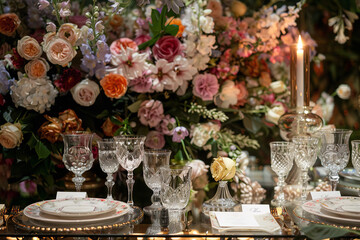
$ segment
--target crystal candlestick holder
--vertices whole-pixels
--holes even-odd
[[[232,197],[230,193],[227,185],[228,181],[219,181],[219,184],[216,192],[213,198],[204,202],[203,205],[203,214],[207,214],[211,211],[220,211],[224,212],[229,211],[234,211],[234,208],[239,202]]]

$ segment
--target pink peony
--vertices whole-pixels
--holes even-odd
[[[177,55],[182,55],[182,52],[183,48],[180,42],[177,37],[171,36],[165,36],[161,38],[160,38],[152,48],[153,54],[156,60],[163,59],[167,60],[168,62],[172,62]]]
[[[194,87],[193,88],[193,94],[198,97],[205,101],[208,101],[213,99],[214,95],[218,92],[219,88],[218,80],[217,79],[214,75],[210,74],[199,74],[194,78],[193,83]]]
[[[165,145],[165,139],[163,134],[157,131],[150,131],[147,135],[145,142],[145,146],[154,149],[162,149]]]
[[[245,82],[240,82],[235,85],[240,91],[240,92],[237,96],[237,101],[238,99],[236,106],[242,106],[247,102],[248,92],[246,87],[245,86]]]
[[[138,117],[140,118],[140,122],[144,125],[149,125],[150,127],[154,127],[158,125],[164,117],[163,112],[164,112],[162,103],[160,101],[156,100],[147,100],[143,102],[142,102],[140,106],[140,108],[138,112]]]

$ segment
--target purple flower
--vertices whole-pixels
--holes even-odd
[[[81,67],[84,71],[89,73],[90,76],[93,76],[94,74],[94,70],[96,66],[97,62],[96,61],[96,57],[94,55],[90,54],[91,55],[84,55],[84,56],[81,60]]]
[[[48,7],[50,3],[46,0],[39,0],[39,4],[38,2],[39,6],[39,10],[42,10]]]
[[[162,120],[160,124],[158,126],[157,124],[156,130],[161,132],[166,135],[173,135],[174,131],[174,130],[176,127],[176,120],[169,115],[166,115]]]
[[[110,50],[108,45],[104,41],[98,40],[96,44],[97,46],[97,53],[96,51],[97,60],[101,62],[106,62],[104,63],[110,62],[111,58]]]
[[[152,78],[148,75],[152,72],[150,71],[144,71],[142,76],[135,78],[130,80],[129,85],[130,88],[131,86],[131,90],[138,93],[142,93],[153,92],[152,88],[151,90],[152,84]]]
[[[9,79],[10,75],[6,69],[3,63],[3,61],[0,61],[0,94],[6,95],[8,93],[10,85],[12,84],[13,80],[11,80]]]
[[[188,130],[184,127],[180,126],[181,127],[177,127],[174,129],[174,133],[172,139],[173,142],[181,142],[185,137],[189,135],[189,134]]]
[[[19,186],[21,193],[25,195],[26,196],[32,195],[36,193],[37,189],[37,184],[34,182],[30,180],[26,180],[21,182],[20,181]]]
[[[165,145],[165,139],[163,134],[157,131],[150,131],[147,135],[145,142],[145,146],[146,146],[153,149],[160,149],[164,147]]]

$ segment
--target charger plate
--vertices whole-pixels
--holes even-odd
[[[27,230],[31,231],[60,233],[65,232],[86,232],[90,231],[94,232],[103,231],[103,230],[110,231],[115,228],[120,228],[128,225],[140,223],[144,217],[144,213],[141,208],[133,206],[131,211],[117,218],[110,220],[104,221],[100,221],[89,223],[77,223],[71,224],[57,223],[49,223],[41,221],[37,221],[29,218],[25,216],[23,211],[20,212],[13,217],[12,220],[16,225]]]
[[[359,219],[360,217],[360,198],[358,197],[350,197],[347,196],[343,197],[329,198],[320,201],[321,205],[321,208],[325,210],[327,212],[335,214],[343,217]]]

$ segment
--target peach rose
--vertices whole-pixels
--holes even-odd
[[[44,51],[46,52],[47,56],[48,59],[51,63],[60,65],[64,67],[75,57],[76,53],[75,49],[73,49],[73,47],[70,42],[61,38],[57,37],[53,37],[44,47]]]
[[[1,14],[0,17],[0,33],[6,35],[6,36],[10,36],[13,35],[13,34],[19,26],[21,22],[17,15],[13,13],[8,13],[6,14]]]
[[[6,123],[0,127],[0,143],[4,148],[11,149],[15,148],[15,147],[20,145],[23,139],[23,134],[21,130],[21,124],[19,123],[14,124],[10,123]]]
[[[43,58],[39,58],[31,61],[25,65],[25,71],[29,78],[31,79],[44,78],[49,70],[49,65],[45,59]]]
[[[176,35],[176,37],[182,37],[183,32],[185,28],[186,27],[182,25],[181,19],[177,18],[171,18],[166,21],[165,25],[178,25],[179,27],[179,29]]]
[[[109,73],[111,74],[106,75],[100,82],[100,84],[104,90],[106,96],[110,98],[120,99],[126,92],[127,88],[127,82],[126,78],[119,74]]]
[[[57,141],[61,140],[62,126],[63,125],[60,119],[51,117],[47,115],[44,115],[44,117],[49,120],[42,124],[38,130],[38,134],[40,135],[40,139],[47,139],[49,142],[54,143]]]
[[[45,49],[49,42],[56,36],[56,32],[50,32],[48,33],[43,36],[43,40],[42,44],[44,49]]]
[[[79,131],[83,130],[81,126],[82,125],[82,121],[76,114],[72,109],[68,109],[60,113],[59,114],[59,118],[62,122],[63,125],[61,126],[63,127],[62,131],[64,132],[68,132]]]
[[[77,25],[70,23],[66,23],[61,25],[58,31],[57,36],[71,43],[72,46],[74,46],[79,38],[80,36],[80,31],[77,26]]]
[[[40,45],[37,41],[37,40],[31,37],[27,36],[26,36],[17,42],[17,50],[20,56],[26,59],[27,60],[31,60],[40,57],[42,53],[42,49]]]
[[[138,49],[138,47],[136,43],[132,40],[128,38],[121,38],[111,43],[110,48],[110,49],[111,54],[119,54],[123,51],[122,49],[122,47],[125,51],[127,47],[134,49],[136,52]]]
[[[267,87],[270,87],[271,82],[271,78],[269,73],[267,72],[261,72],[259,80],[261,86],[269,88]]]

